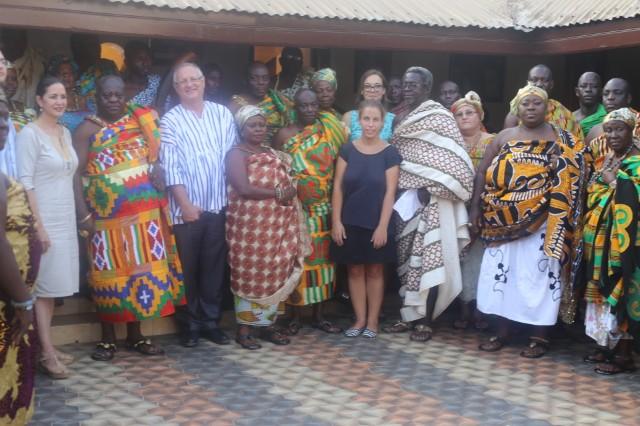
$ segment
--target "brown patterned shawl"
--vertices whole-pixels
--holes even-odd
[[[404,307],[400,310],[404,321],[412,321],[426,316],[426,300],[431,287],[440,286],[433,317],[437,317],[453,300],[462,289],[459,259],[459,253],[469,242],[467,211],[464,202],[470,199],[472,192],[474,169],[453,115],[439,103],[428,100],[411,112],[395,129],[391,143],[396,146],[404,160],[401,165],[399,184],[400,190],[425,189],[431,194],[429,203],[417,212],[415,216],[406,222],[399,220],[396,238],[398,242],[398,270],[402,283],[401,293],[404,297]]]

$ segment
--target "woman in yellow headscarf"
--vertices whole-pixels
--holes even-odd
[[[582,156],[582,146],[567,132],[545,122],[548,97],[544,90],[533,86],[526,86],[518,92],[511,104],[511,110],[520,120],[520,125],[500,132],[486,150],[476,176],[470,216],[472,226],[486,245],[480,270],[477,297],[480,312],[501,316],[498,334],[479,346],[481,350],[491,352],[500,350],[507,341],[509,334],[509,320],[534,326],[529,345],[520,355],[527,358],[538,358],[545,354],[549,346],[544,326],[554,325],[557,319],[561,300],[571,292],[572,268],[579,231],[575,225],[580,216],[580,191]]]

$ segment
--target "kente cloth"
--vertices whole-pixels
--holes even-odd
[[[320,112],[317,120],[312,124],[307,126],[284,144],[283,150],[291,155],[293,159],[292,168],[297,182],[298,198],[306,215],[307,227],[311,240],[312,253],[305,258],[304,271],[299,284],[286,302],[292,305],[303,306],[321,302],[331,298],[335,290],[335,266],[329,259],[330,236],[331,196],[335,164],[340,148],[346,141],[346,135],[342,123],[330,113]]]
[[[429,100],[408,114],[396,128],[391,142],[398,150],[403,159],[400,167],[399,190],[425,189],[430,195],[429,203],[418,210],[415,216],[407,221],[397,220],[396,238],[398,245],[398,271],[402,286],[400,292],[404,299],[401,315],[404,321],[413,321],[426,316],[426,303],[430,288],[438,286],[438,293],[433,318],[442,313],[461,291],[462,287],[459,254],[469,242],[468,219],[465,202],[471,198],[474,174],[472,162],[464,147],[464,142],[452,113],[437,102]]]
[[[484,156],[487,147],[492,143],[495,138],[495,135],[491,134],[486,137],[482,139],[473,147],[466,146],[468,152],[475,170],[477,169]]]
[[[15,345],[10,341],[11,325],[15,312],[10,306],[10,300],[5,294],[0,294],[0,424],[5,425],[11,424],[24,425],[28,423],[34,411],[34,386],[38,345],[36,330],[32,326],[19,344]],[[22,279],[31,291],[37,275],[40,252],[35,230],[35,223],[23,186],[10,179],[7,191],[7,213],[5,230],[7,239],[12,248]],[[0,185],[3,179],[0,175]]]
[[[182,268],[178,256],[174,237],[171,232],[167,198],[152,185],[150,177],[150,167],[157,159],[161,136],[151,109],[130,105],[125,116],[112,124],[96,122],[104,127],[91,138],[86,173],[83,178],[85,199],[94,218],[96,231],[89,245],[91,263],[89,282],[99,318],[106,322],[130,322],[174,314],[175,306],[184,303]]]
[[[78,93],[82,105],[85,105],[87,110],[93,113],[96,113],[96,104],[95,95],[97,82],[102,76],[114,74],[118,73],[117,69],[113,61],[105,59],[99,59],[97,63],[89,67],[79,78],[76,83]]]
[[[236,321],[238,325],[246,325],[256,327],[268,327],[274,324],[277,318],[279,304],[272,304],[268,305],[255,303],[234,294],[234,305]]]
[[[580,125],[575,119],[572,112],[565,107],[558,101],[553,99],[548,99],[546,121],[554,126],[570,133],[574,138],[576,142],[582,144],[585,136]]]
[[[579,121],[582,129],[583,135],[586,137],[591,129],[595,126],[602,123],[603,120],[607,113],[605,108],[603,104],[599,104],[597,110],[592,114]]]
[[[228,261],[231,272],[230,276],[231,290],[235,296],[260,305],[275,305],[286,300],[299,283],[304,269],[304,258],[310,254],[310,242],[306,227],[306,220],[299,201],[295,198],[291,203],[280,204],[275,197],[259,200],[242,197],[232,185],[228,185],[228,201],[226,221],[226,238],[229,250]],[[274,190],[279,186],[283,188],[296,184],[290,176],[291,166],[291,158],[288,154],[268,148],[268,152],[250,153],[245,162],[247,177],[251,185],[260,188]]]
[[[26,109],[21,105],[17,105],[14,103],[12,103],[12,107],[10,111],[9,115],[14,126],[16,133],[20,131],[25,126],[29,123],[35,120],[37,116],[35,111],[31,109],[27,108]]]
[[[546,230],[544,244],[544,251],[547,256],[559,260],[566,272],[571,272],[572,263],[576,256],[576,246],[581,237],[579,223],[581,213],[582,171],[583,160],[581,147],[568,132],[556,129],[559,135],[556,140],[512,140],[504,144],[486,172],[486,183],[483,198],[483,209],[481,238],[488,245],[515,240],[533,234],[546,222]],[[556,171],[552,170],[551,155],[555,150],[559,151]]]
[[[263,100],[256,106],[260,107],[264,112],[267,123],[267,135],[266,144],[271,145],[274,136],[280,129],[289,125],[294,121],[293,112],[293,102],[281,93],[273,89],[269,89],[267,94]]]
[[[617,318],[620,325],[625,326],[628,321],[638,323],[640,319],[640,241],[638,233],[638,227],[640,203],[640,155],[634,155],[626,158],[619,167],[615,188],[604,182],[599,174],[592,180],[588,188],[584,230],[584,256],[586,267],[587,288],[585,294],[586,302],[599,304],[608,303],[611,307],[611,311]]]
[[[585,160],[590,167],[590,171],[593,173],[597,170],[601,169],[606,156],[610,151],[610,150],[606,142],[606,137],[603,131],[600,135],[590,141],[585,150]],[[633,132],[633,136],[636,138],[640,138],[640,112],[630,108],[636,115],[636,125]]]

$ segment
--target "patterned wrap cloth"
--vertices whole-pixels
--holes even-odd
[[[8,424],[23,425],[28,423],[34,411],[34,386],[38,345],[36,330],[32,326],[17,347],[9,341],[14,312],[9,300],[4,294],[0,293],[0,424]],[[7,191],[7,207],[6,236],[11,246],[23,280],[31,291],[37,275],[40,256],[40,252],[35,230],[35,221],[28,203],[26,193],[22,185],[10,179]],[[0,176],[0,185],[4,181]]]
[[[433,316],[437,318],[462,290],[459,254],[469,242],[468,219],[465,202],[471,198],[474,172],[472,163],[464,147],[464,142],[452,113],[437,102],[428,100],[408,114],[396,128],[391,142],[398,150],[403,159],[400,167],[399,190],[426,189],[430,195],[430,202],[418,211],[409,221],[398,220],[396,236],[398,247],[398,271],[402,286],[400,291],[405,303],[401,310],[402,320],[413,321],[426,316],[426,301],[430,288],[438,286],[438,295]]]
[[[594,174],[588,187],[587,210],[585,214],[584,241],[587,284],[584,298],[589,304],[602,305],[609,305],[605,311],[614,315],[619,329],[626,332],[631,324],[636,336],[640,328],[640,270],[638,228],[640,205],[640,155],[632,155],[623,160],[617,172],[615,187],[602,180],[601,168]],[[623,121],[631,130],[637,127],[636,112],[627,107],[610,112],[602,122],[615,121]],[[588,334],[599,340],[599,344],[608,339],[601,339],[597,329]],[[633,143],[636,148],[640,147],[640,139],[633,137]],[[587,330],[591,320],[587,317]],[[594,313],[602,310],[593,308]],[[615,330],[606,329],[607,333]]]
[[[305,217],[298,199],[294,198],[290,203],[283,205],[274,198],[258,200],[243,198],[232,186],[228,185],[228,201],[226,225],[226,237],[229,249],[228,259],[231,271],[231,290],[236,298],[236,318],[240,324],[270,326],[275,320],[278,304],[286,300],[300,282],[304,267],[304,260],[311,252]],[[275,189],[278,185],[285,187],[296,184],[290,175],[291,167],[291,158],[288,154],[268,148],[267,152],[250,154],[246,159],[247,176],[251,185],[267,189]],[[263,315],[262,310],[268,313]]]
[[[125,116],[116,122],[109,124],[96,122],[105,126],[92,137],[84,183],[84,194],[90,210],[94,215],[96,231],[89,245],[91,264],[89,281],[100,320],[108,322],[129,322],[174,314],[175,306],[184,303],[184,292],[182,273],[174,238],[171,232],[166,195],[155,188],[151,182],[150,165],[156,161],[160,142],[160,135],[152,109],[129,105]]]
[[[330,299],[335,291],[335,268],[333,263],[329,260],[331,207],[330,199],[332,190],[335,163],[340,147],[346,142],[346,133],[342,124],[332,113],[319,112],[317,121],[307,126],[295,136],[284,143],[283,150],[291,155],[293,159],[292,168],[297,182],[298,196],[307,217],[307,227],[311,237],[312,252],[305,260],[304,271],[300,283],[288,299],[287,303],[299,306],[314,304]]]

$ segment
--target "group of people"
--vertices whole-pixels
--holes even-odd
[[[533,326],[522,357],[539,358],[550,348],[546,330],[559,319],[571,323],[583,311],[586,331],[599,346],[583,360],[597,364],[597,373],[612,374],[634,370],[631,339],[638,334],[640,283],[637,231],[640,197],[638,113],[632,110],[629,83],[616,77],[602,86],[599,75],[589,72],[580,77],[576,89],[581,108],[573,113],[549,96],[554,84],[551,70],[542,64],[530,69],[526,85],[513,97],[503,131],[490,135],[483,124],[484,111],[480,96],[472,91],[463,96],[455,82],[443,82],[439,100],[432,99],[433,75],[425,67],[411,67],[391,85],[380,71],[370,69],[361,76],[354,110],[341,113],[335,107],[338,78],[334,69],[303,70],[300,49],[285,48],[280,59],[285,71],[276,81],[266,66],[256,61],[248,66],[246,90],[231,97],[227,106],[207,88],[220,86],[220,68],[202,68],[185,55],[164,80],[151,72],[149,47],[133,42],[127,45],[124,72],[96,56],[96,39],[71,39],[75,60],[55,56],[33,92],[38,115],[17,111],[7,84],[8,61],[0,54],[0,210],[0,261],[2,265],[0,312],[0,374],[12,377],[9,419],[27,418],[32,408],[31,392],[35,366],[54,379],[68,378],[74,358],[54,347],[50,332],[55,299],[78,292],[81,253],[88,258],[88,280],[103,334],[90,357],[109,362],[117,350],[114,323],[127,323],[126,348],[152,357],[164,352],[141,333],[140,321],[176,314],[184,347],[195,347],[203,337],[223,346],[231,341],[219,326],[228,264],[237,325],[235,341],[248,351],[261,348],[260,339],[284,346],[302,327],[302,307],[313,306],[311,326],[328,333],[342,333],[348,338],[377,338],[387,268],[396,266],[401,285],[400,320],[382,329],[391,333],[408,332],[412,341],[427,342],[433,335],[432,322],[460,297],[462,309],[454,327],[487,329],[487,314],[498,317],[496,333],[478,349],[493,352],[508,344],[513,321]],[[336,292],[336,264],[346,265],[354,321],[345,331],[327,319],[322,307]],[[275,322],[288,307],[290,312],[284,325]]]

